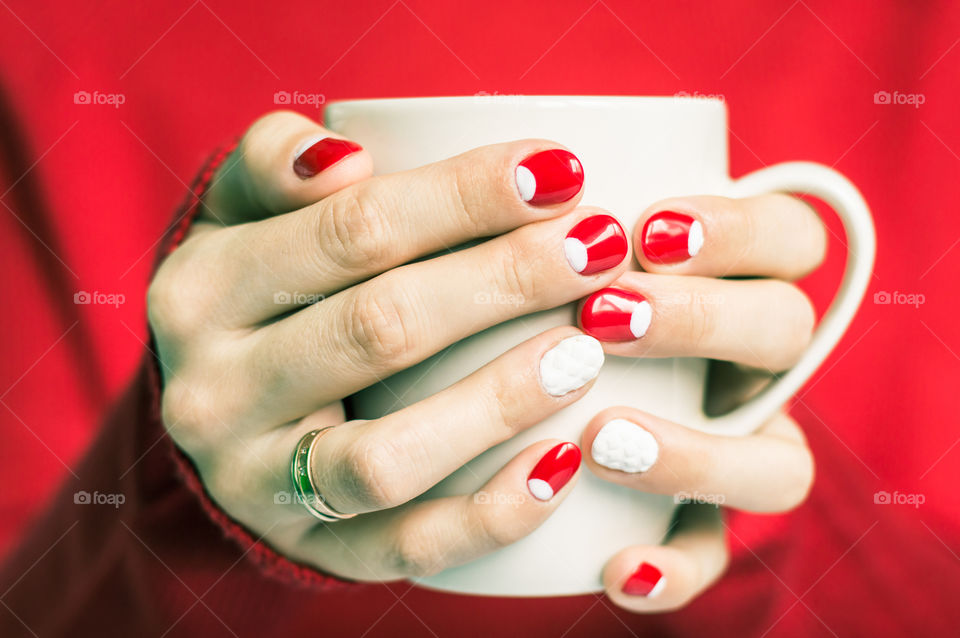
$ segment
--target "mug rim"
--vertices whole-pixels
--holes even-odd
[[[480,92],[474,95],[341,99],[329,101],[324,107],[348,108],[381,106],[393,109],[397,108],[460,107],[467,105],[474,107],[484,107],[515,108],[519,106],[545,106],[549,107],[570,106],[598,108],[616,108],[650,106],[660,106],[679,103],[689,107],[699,106],[705,109],[726,109],[726,99],[719,97],[692,95],[661,95],[641,96],[619,95],[566,95],[552,94],[548,95],[506,94]]]

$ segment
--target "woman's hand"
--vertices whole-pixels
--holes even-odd
[[[728,362],[714,369],[724,376],[710,384],[723,387],[716,404],[727,408],[740,395],[752,393],[762,379],[793,365],[808,345],[816,317],[804,293],[788,282],[809,273],[822,262],[826,246],[825,230],[815,211],[800,200],[785,195],[775,194],[740,200],[712,197],[677,198],[655,203],[643,215],[634,233],[635,254],[646,272],[625,272],[610,288],[593,293],[581,306],[580,320],[587,332],[603,340],[606,352],[623,356],[699,356]],[[638,612],[670,611],[684,605],[714,582],[724,571],[729,556],[719,505],[755,512],[782,512],[804,501],[813,480],[813,460],[801,430],[787,414],[777,415],[752,435],[741,438],[705,434],[630,408],[611,408],[598,414],[587,426],[581,439],[588,467],[600,478],[646,492],[674,495],[679,500],[698,504],[683,506],[665,545],[626,548],[611,558],[602,577],[609,596],[619,607]],[[744,280],[720,279],[729,276],[757,277]]]
[[[471,334],[516,316],[572,302],[614,281],[626,269],[627,239],[617,223],[597,209],[577,208],[583,176],[578,160],[549,141],[532,140],[489,146],[413,171],[372,178],[369,154],[298,115],[281,112],[257,121],[217,174],[190,236],[162,265],[149,290],[148,308],[164,376],[163,419],[173,439],[193,460],[209,494],[228,513],[287,556],[346,578],[377,581],[429,574],[472,559],[525,536],[547,518],[569,492],[581,462],[577,446],[547,439],[522,451],[482,488],[505,497],[492,504],[476,502],[472,495],[409,502],[481,452],[583,397],[603,361],[601,344],[571,326],[548,331],[499,356],[482,369],[432,397],[375,421],[347,421],[341,399]],[[323,497],[337,512],[360,515],[334,524],[322,525],[299,503],[290,503],[290,462],[299,440],[309,431],[330,426],[314,445],[312,475]],[[570,261],[563,241],[573,232],[592,249]],[[486,236],[495,238],[456,253],[449,248]],[[475,303],[478,293],[513,303]]]

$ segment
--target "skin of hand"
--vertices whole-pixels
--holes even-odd
[[[162,413],[169,434],[191,458],[212,499],[227,513],[290,558],[351,580],[382,581],[428,575],[482,556],[529,534],[563,502],[582,470],[578,446],[553,439],[534,443],[506,464],[482,489],[509,496],[491,504],[468,495],[428,499],[417,498],[474,456],[585,396],[599,368],[600,349],[625,357],[711,357],[745,370],[779,371],[790,367],[809,343],[815,316],[806,295],[789,282],[818,267],[826,247],[825,231],[815,212],[800,200],[778,194],[738,200],[704,196],[666,200],[649,207],[634,230],[633,252],[645,272],[629,272],[629,235],[603,210],[578,205],[584,171],[572,154],[546,139],[491,145],[411,171],[374,177],[368,152],[296,113],[275,112],[258,119],[219,169],[187,239],[163,262],[148,291],[148,313],[164,378]],[[587,469],[608,480],[644,491],[669,494],[685,491],[724,495],[724,505],[751,511],[779,512],[802,503],[813,479],[813,462],[800,429],[787,415],[778,415],[752,436],[736,439],[703,434],[633,409],[610,407],[586,425],[580,444]],[[680,608],[720,576],[728,560],[724,531],[717,507],[686,506],[665,545],[624,548],[602,568],[609,597],[619,606],[641,613]],[[477,332],[507,319],[583,299],[580,327],[557,327],[524,342],[446,390],[377,420],[348,420],[342,399]],[[298,440],[309,431],[330,426],[314,447],[312,474],[329,505],[356,518],[323,525],[290,497],[290,460]],[[611,422],[643,442],[645,469],[605,467],[603,428]],[[551,358],[559,351],[577,352],[582,374],[562,388],[551,380]],[[642,337],[614,329],[640,298],[648,303]],[[476,304],[477,292],[521,301],[508,304]],[[629,303],[604,304],[610,295],[626,295]],[[478,239],[486,240],[456,252],[450,248]]]

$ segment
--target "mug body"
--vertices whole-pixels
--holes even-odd
[[[642,210],[659,199],[680,195],[725,193],[728,188],[726,105],[721,101],[695,98],[650,97],[478,96],[473,97],[366,100],[330,103],[325,111],[326,126],[363,145],[373,156],[377,174],[401,171],[447,158],[478,146],[526,138],[545,138],[567,146],[582,161],[585,174],[583,203],[607,209],[631,234]],[[605,482],[585,471],[565,501],[541,527],[519,542],[473,562],[418,581],[425,586],[464,593],[509,596],[552,596],[602,591],[601,569],[610,556],[629,545],[661,543],[676,508],[673,497],[643,493]],[[578,442],[588,420],[607,407],[627,405],[694,427],[706,420],[702,409],[707,361],[700,359],[630,359],[608,355],[594,386],[584,398],[507,441],[483,453],[429,491],[425,498],[475,492],[523,448],[546,437]],[[359,393],[355,402],[358,418],[375,419],[439,392],[518,344],[552,327],[576,324],[574,304],[508,321],[456,343],[434,356]],[[481,291],[475,303],[516,303]],[[485,494],[478,498],[497,499],[497,494]]]

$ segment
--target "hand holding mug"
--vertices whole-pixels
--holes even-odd
[[[521,450],[474,493],[424,499],[419,496],[473,458],[583,398],[604,361],[600,342],[572,326],[552,328],[525,341],[442,391],[375,420],[348,419],[342,399],[428,357],[463,338],[510,319],[615,289],[648,300],[653,311],[645,335],[605,346],[623,356],[709,356],[778,370],[790,366],[808,342],[814,318],[804,295],[787,281],[817,266],[823,252],[824,232],[812,209],[785,195],[737,199],[699,197],[664,201],[647,209],[650,220],[665,210],[694,219],[703,229],[703,247],[685,261],[652,247],[639,224],[634,251],[649,273],[627,273],[628,235],[604,210],[579,206],[583,169],[570,151],[542,139],[485,146],[414,170],[372,178],[369,153],[298,115],[276,112],[257,121],[219,171],[189,238],[164,262],[149,290],[149,312],[164,375],[163,416],[170,435],[193,460],[210,496],[231,516],[290,558],[346,578],[373,582],[429,575],[490,553],[528,535],[555,513],[582,473],[579,448],[569,441],[544,437]],[[602,479],[652,493],[723,492],[728,505],[756,511],[779,511],[801,502],[812,479],[812,461],[802,436],[788,416],[777,417],[751,437],[736,439],[704,434],[629,408],[610,408],[586,424],[582,444],[589,469]],[[677,607],[708,585],[724,568],[725,550],[716,509],[695,508],[683,516],[667,545],[625,548],[606,565],[603,579],[616,603],[642,612]],[[324,525],[289,500],[291,455],[304,434],[324,428],[310,456],[312,477],[330,507],[357,517]],[[610,469],[593,461],[594,439],[610,421],[630,424],[657,447],[650,467]],[[681,301],[719,292],[738,302],[710,307]],[[763,280],[717,280],[723,274],[766,275]],[[454,253],[448,248],[488,236],[493,238]],[[510,303],[474,303],[479,293]],[[612,334],[584,324],[604,340]]]

